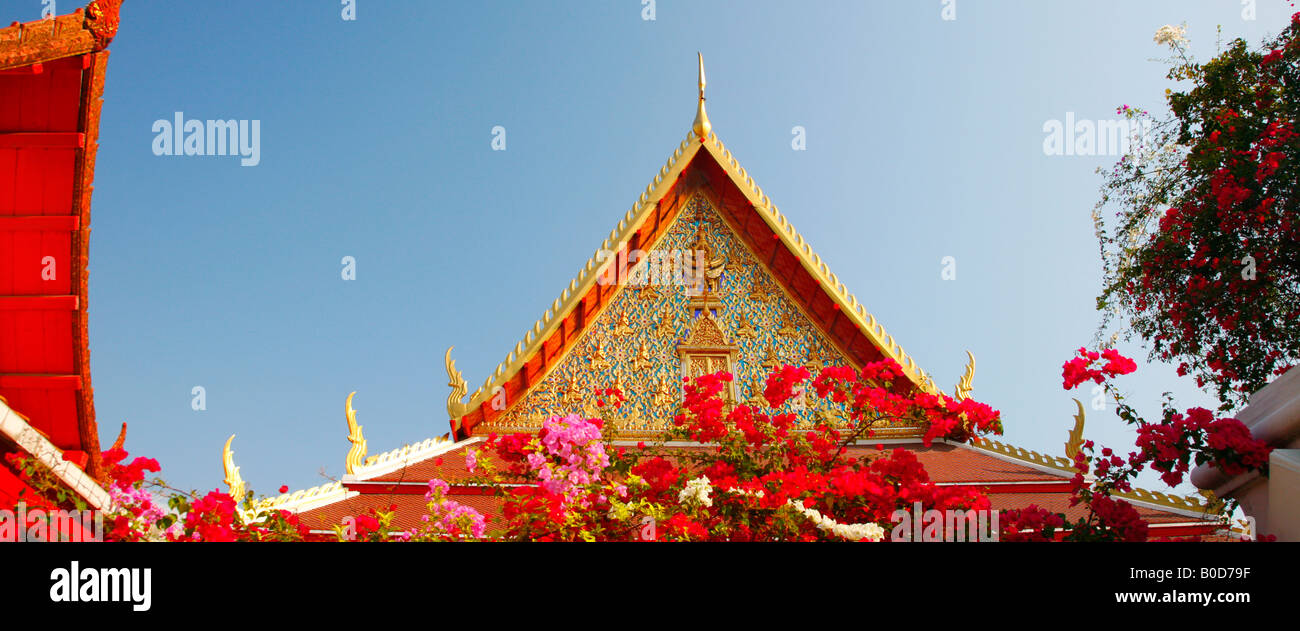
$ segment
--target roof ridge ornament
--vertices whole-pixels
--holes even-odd
[[[457,423],[468,411],[469,406],[461,401],[468,391],[466,382],[461,371],[456,368],[455,361],[451,356],[454,346],[449,346],[444,357],[446,371],[449,379],[448,385],[451,389],[447,402],[447,411],[452,422],[454,431],[459,431]]]
[[[954,398],[959,401],[969,398],[973,391],[973,381],[975,369],[975,359],[972,352],[967,350],[969,360],[962,375],[954,388]]]
[[[692,129],[702,144],[707,140],[711,132],[712,128],[705,109],[705,92],[706,82],[703,62],[702,57],[702,53],[697,53],[699,61],[699,68],[698,83],[699,91],[697,113],[693,123]]]
[[[232,434],[228,439],[223,447],[222,456],[224,474],[224,482],[228,487],[230,496],[238,503],[243,501],[245,493],[246,485],[239,473],[239,467],[234,464],[233,453],[231,449],[231,444],[236,434]]]
[[[353,391],[348,396],[345,403],[345,415],[349,432],[347,437],[351,445],[345,461],[345,470],[347,474],[355,474],[356,470],[366,463],[367,442],[363,435],[363,429],[356,419],[356,412],[352,406],[352,399],[357,392]]]
[[[1072,463],[1081,451],[1084,444],[1083,434],[1085,422],[1085,412],[1083,404],[1077,399],[1073,399],[1076,404],[1078,411],[1074,417],[1075,423],[1072,429],[1068,434],[1068,439],[1065,445],[1065,455]]]

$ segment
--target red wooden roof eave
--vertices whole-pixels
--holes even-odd
[[[85,469],[93,478],[102,479],[99,439],[93,404],[93,392],[90,381],[87,314],[88,283],[87,276],[90,208],[107,58],[107,47],[117,32],[122,0],[92,0],[85,9],[77,9],[74,13],[52,19],[12,25],[0,30],[0,71],[39,66],[70,57],[83,56],[81,86],[78,97],[77,135],[78,139],[74,168],[71,216],[76,218],[72,246],[73,262],[71,274],[76,303],[72,318],[73,360],[78,382],[76,404],[76,431],[82,452],[88,455]]]

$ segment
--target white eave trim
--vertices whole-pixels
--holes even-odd
[[[377,456],[375,463],[361,466],[352,474],[347,474],[341,479],[345,483],[363,482],[373,478],[389,474],[412,464],[433,458],[482,441],[483,437],[471,437],[458,442],[448,442],[431,439],[410,447],[391,451]]]
[[[34,456],[70,488],[87,501],[90,506],[98,510],[107,510],[112,503],[108,492],[80,468],[73,463],[63,459],[63,452],[32,426],[20,415],[9,407],[4,400],[0,398],[0,431],[23,449]]]

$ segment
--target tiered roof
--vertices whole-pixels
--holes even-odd
[[[599,282],[630,251],[652,249],[683,222],[706,221],[705,211],[715,213],[741,246],[735,249],[777,285],[772,291],[794,305],[799,316],[781,315],[779,321],[788,327],[786,317],[804,317],[842,360],[856,367],[888,357],[899,362],[907,379],[902,386],[937,394],[941,390],[838,279],[714,134],[704,108],[704,76],[701,62],[699,103],[692,130],[593,256],[490,376],[465,400],[468,388],[448,349],[446,363],[451,391],[447,406],[454,442],[427,444],[390,453],[355,467],[365,455],[364,441],[349,404],[347,410],[353,451],[348,454],[348,473],[338,484],[271,500],[283,507],[296,506],[305,524],[325,531],[344,517],[397,506],[397,526],[414,525],[426,508],[423,496],[432,477],[448,481],[453,498],[490,514],[498,514],[501,501],[468,481],[464,451],[489,431],[536,430],[517,410],[547,379],[552,386],[560,369],[573,378],[574,364],[564,365],[572,352],[592,354],[587,334],[610,324],[614,316],[606,313],[629,288],[624,284]],[[935,482],[979,487],[988,492],[996,508],[1020,508],[1034,503],[1076,518],[1082,509],[1069,506],[1069,480],[1075,474],[1066,458],[1043,455],[982,438],[967,444],[922,445],[916,427],[890,427],[876,430],[870,444],[852,448],[865,456],[881,442],[915,452]],[[1203,502],[1142,491],[1126,496],[1153,525],[1153,537],[1212,533],[1218,526]],[[974,369],[973,355],[953,393],[959,398],[970,395]],[[1083,410],[1081,404],[1066,449],[1067,455],[1082,442]],[[621,431],[621,438],[650,437],[657,432]],[[627,328],[627,307],[621,311],[614,332]],[[669,445],[677,449],[707,449],[707,445]],[[607,363],[598,349],[588,363]],[[294,497],[315,497],[309,504],[295,503]]]

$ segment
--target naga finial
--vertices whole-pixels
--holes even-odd
[[[349,434],[348,439],[352,445],[346,457],[345,466],[346,473],[353,474],[364,464],[367,451],[367,443],[363,435],[362,426],[357,423],[356,412],[352,406],[352,400],[356,392],[354,391],[348,395],[345,405],[345,411]]]
[[[239,473],[239,468],[234,463],[231,447],[235,434],[232,434],[225,443],[222,454],[222,458],[224,473],[224,483],[229,487],[229,494],[237,503],[243,501],[245,493],[246,486]]]
[[[1066,457],[1072,462],[1080,452],[1084,443],[1083,434],[1085,419],[1085,413],[1083,404],[1077,399],[1074,400],[1078,408],[1073,429],[1069,432],[1067,442],[1065,446]]]
[[[711,124],[708,119],[705,107],[705,92],[706,82],[702,57],[702,53],[697,53],[699,60],[699,92],[697,113],[692,126],[693,131],[701,142],[705,142],[708,138],[711,131]]]
[[[452,389],[447,400],[447,411],[451,420],[456,421],[467,413],[467,405],[461,401],[467,391],[467,384],[462,373],[455,367],[455,361],[450,357],[454,346],[447,349],[445,357],[445,365],[449,380],[448,386]]]
[[[960,401],[969,398],[973,390],[973,381],[975,369],[975,359],[972,353],[968,350],[967,352],[969,359],[963,374],[957,383],[954,390],[954,398]]]

